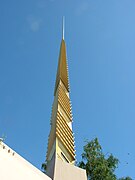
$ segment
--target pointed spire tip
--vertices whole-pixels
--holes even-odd
[[[65,28],[65,17],[63,15],[62,24],[62,38],[64,41]]]

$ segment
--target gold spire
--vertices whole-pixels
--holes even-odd
[[[69,88],[68,69],[66,55],[66,47],[64,38],[64,34],[63,34],[61,44],[59,58],[57,73],[55,85],[54,94],[54,100],[52,109],[51,124],[51,128],[48,141],[48,146],[47,155],[46,159],[48,163],[54,158],[52,157],[58,158],[63,161],[65,161],[69,163],[74,164],[75,160],[75,156],[74,139],[72,128],[72,113],[70,99],[69,92]],[[64,33],[64,29],[63,32]]]
[[[69,92],[69,87],[68,72],[68,67],[66,57],[66,45],[64,39],[62,39],[61,44],[59,58],[59,62],[58,64],[57,73],[55,87],[54,95],[55,95],[58,84],[60,81],[60,79],[63,83],[68,92]]]

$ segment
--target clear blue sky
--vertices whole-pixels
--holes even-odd
[[[82,148],[86,139],[90,140],[97,136],[105,153],[110,153],[119,158],[120,162],[118,170],[116,172],[119,177],[128,175],[135,179],[135,81],[135,0],[68,0],[25,0],[21,1],[15,0],[1,0],[0,5],[0,136],[5,135],[6,137],[5,143],[12,147],[16,151],[37,167],[40,168],[45,159],[48,137],[50,126],[51,108],[53,100],[53,95],[58,59],[59,50],[61,39],[61,24],[62,16],[65,15],[66,19],[66,28],[65,37],[67,48],[67,56],[68,60],[72,103],[74,121],[73,128],[75,134],[77,161],[81,159]]]

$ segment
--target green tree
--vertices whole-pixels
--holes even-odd
[[[122,177],[124,178],[119,178],[119,180],[133,180],[129,177],[124,177],[126,178]]]
[[[46,161],[45,163],[42,163],[41,168],[43,173],[46,173],[47,165]]]
[[[87,173],[88,180],[117,180],[117,178],[114,172],[115,170],[118,166],[119,160],[116,158],[111,154],[106,157],[103,152],[102,149],[101,145],[99,143],[98,139],[96,138],[91,141],[86,143],[86,144],[84,147],[84,151],[82,155],[82,161],[77,165],[80,167],[84,169],[86,169],[86,173]],[[125,177],[127,178],[122,178],[118,180],[133,180],[129,177]]]

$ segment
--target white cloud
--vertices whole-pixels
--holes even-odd
[[[35,21],[31,22],[30,26],[32,31],[36,32],[37,31],[38,31],[40,26],[40,22],[38,21]]]
[[[29,27],[31,31],[36,32],[40,29],[42,20],[31,15],[30,16],[29,15],[27,19]]]

